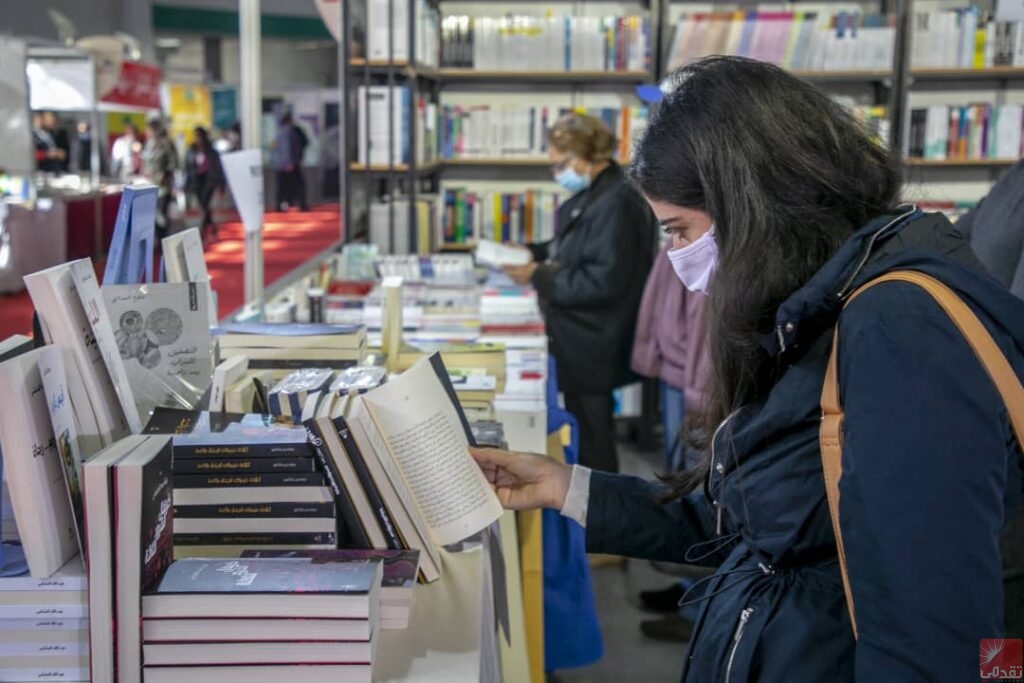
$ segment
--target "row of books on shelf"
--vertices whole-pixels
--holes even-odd
[[[1024,123],[1024,105],[993,105],[988,103],[947,106],[943,105],[912,109],[909,118],[909,133],[907,137],[908,157],[935,160],[996,159],[1019,159],[1022,154],[1022,127]]]
[[[571,111],[578,111],[601,119],[615,135],[618,142],[617,158],[628,159],[632,145],[648,122],[649,114],[646,106],[621,107],[575,108],[516,104],[494,105],[442,105],[439,141],[441,159],[504,158],[542,159],[546,157],[548,150],[547,132],[560,116]]]
[[[911,66],[919,68],[987,68],[995,66],[1024,66],[1024,24],[1019,21],[999,21],[973,4],[967,7],[947,10],[915,13],[913,17],[911,45]]]
[[[359,86],[357,93],[357,116],[355,121],[357,144],[357,161],[361,164],[388,166],[428,162],[437,158],[437,106],[407,86]],[[415,123],[415,131],[410,130],[410,121]],[[415,132],[415,147],[413,141],[412,132]]]
[[[526,243],[547,241],[553,238],[557,229],[557,214],[561,193],[537,189],[528,189],[522,192],[503,192],[457,188],[448,188],[444,192],[439,225],[441,245],[462,244],[488,239],[498,242]]]
[[[595,17],[562,15],[549,12],[542,15],[515,14],[497,17],[446,16],[442,22],[441,35],[441,64],[445,67],[500,71],[541,71],[640,72],[650,70],[653,39],[650,18],[642,16],[615,16]]]
[[[776,12],[750,11],[684,14],[677,22],[668,54],[668,67],[672,69],[707,55],[721,54],[742,56],[773,63],[788,69],[812,71],[891,70],[894,61],[896,28],[895,15],[883,14],[865,14],[843,11],[833,14],[818,11]]]
[[[429,0],[368,0],[366,8],[366,56],[371,61],[413,62],[426,66],[435,67],[439,64],[441,15]],[[415,42],[413,59],[409,60],[410,18]],[[410,4],[412,8],[412,17],[410,17]]]
[[[864,125],[871,136],[877,143],[883,146],[888,146],[890,137],[890,122],[888,108],[884,106],[848,105],[848,109],[853,113],[854,117]]]

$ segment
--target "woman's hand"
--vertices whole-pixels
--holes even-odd
[[[505,266],[503,270],[516,284],[523,285],[528,284],[531,280],[533,274],[538,266],[537,262],[531,262],[527,264],[518,266]]]
[[[532,454],[517,453],[491,448],[469,448],[470,453],[479,465],[505,508],[512,510],[526,510],[540,508],[562,509],[569,488],[572,472],[572,467],[546,457]]]

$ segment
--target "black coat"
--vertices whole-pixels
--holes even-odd
[[[979,640],[1003,637],[1003,568],[1000,564],[999,534],[1021,501],[1021,458],[997,390],[954,324],[929,295],[910,283],[880,283],[839,313],[840,295],[889,270],[908,269],[929,273],[954,289],[982,320],[1020,377],[1024,377],[1024,305],[981,269],[968,246],[943,216],[908,212],[866,225],[809,281],[778,308],[776,331],[762,342],[786,369],[767,396],[732,415],[714,434],[711,471],[705,491],[668,505],[659,502],[662,486],[631,477],[593,472],[586,530],[588,551],[719,566],[707,584],[686,664],[685,680],[775,683],[834,681],[866,683],[979,681]],[[820,395],[836,317],[840,320],[838,375],[844,412],[840,516],[860,638],[854,641],[845,603],[823,480],[819,446]]]
[[[540,296],[552,355],[555,359],[560,389],[568,393],[585,394],[602,393],[636,380],[629,366],[637,315],[643,290],[656,250],[657,222],[645,200],[628,181],[620,167],[614,162],[599,174],[588,189],[573,196],[557,212],[557,238],[545,243],[530,245],[536,260],[544,261],[535,271],[531,281]]]

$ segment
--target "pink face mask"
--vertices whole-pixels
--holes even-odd
[[[688,291],[699,292],[706,292],[717,263],[718,255],[717,243],[714,238],[714,224],[711,228],[699,238],[690,244],[667,252],[675,272]]]

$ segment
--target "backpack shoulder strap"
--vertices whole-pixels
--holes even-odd
[[[980,361],[996,387],[1007,409],[1014,434],[1024,451],[1024,388],[1010,364],[984,325],[967,305],[948,287],[937,279],[916,271],[893,271],[868,282],[853,293],[847,301],[846,305],[870,287],[885,282],[899,281],[915,284],[932,296],[955,324]],[[837,371],[839,332],[837,323],[821,396],[822,419],[819,437],[823,470],[830,515],[837,544],[838,555],[847,604],[855,637],[857,633],[854,605],[839,518],[839,483],[842,473],[842,432],[843,412],[840,401]]]

